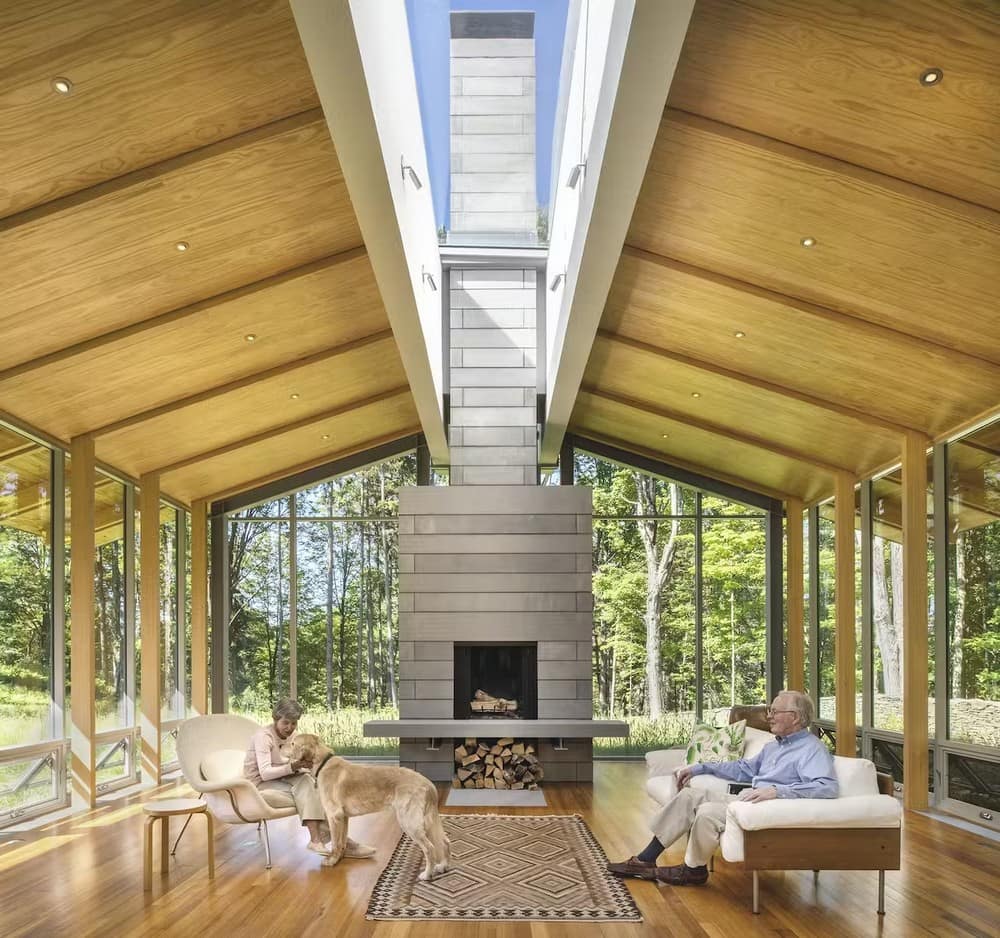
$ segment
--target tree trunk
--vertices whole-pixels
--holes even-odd
[[[365,606],[364,599],[364,576],[366,560],[365,553],[365,536],[363,524],[359,523],[360,539],[359,564],[357,637],[356,660],[357,671],[356,702],[359,709],[364,708],[362,677],[363,673],[364,633]]]
[[[328,710],[334,707],[333,658],[333,646],[334,642],[333,627],[333,600],[334,578],[334,528],[332,520],[326,523],[327,541],[326,604],[325,641],[326,697],[326,701]],[[333,495],[334,491],[332,483],[327,483],[328,505],[327,509],[328,517],[333,517],[334,505]]]
[[[609,699],[610,700],[609,711],[609,719],[615,719],[615,699],[617,678],[616,671],[616,646],[612,643],[611,650],[611,669]]]
[[[892,631],[890,649],[892,656],[891,676],[887,681],[887,692],[889,696],[902,698],[902,667],[904,632],[904,616],[903,549],[901,543],[890,542],[890,565],[892,589]],[[890,686],[894,689],[893,693],[888,692]],[[926,609],[922,613],[926,617]]]
[[[873,539],[873,567],[872,574],[873,590],[873,622],[882,665],[883,693],[890,698],[900,698],[901,679],[899,635],[896,631],[888,591],[886,576],[885,549],[886,541],[876,535]]]
[[[386,672],[390,703],[393,708],[398,707],[397,688],[394,668],[396,652],[396,637],[393,631],[392,591],[393,569],[391,547],[386,524],[382,524],[381,529],[384,558],[384,583],[386,618]],[[384,467],[380,466],[381,502],[384,506],[386,497]]]
[[[731,652],[730,699],[730,707],[736,706],[736,643],[735,620],[735,593],[731,590],[730,601],[731,623],[730,637],[731,645]]]
[[[281,522],[275,524],[277,543],[277,574],[276,578],[277,590],[275,684],[277,696],[283,696],[283,690],[285,686],[284,675],[283,636],[283,611],[282,588],[283,571]]]
[[[954,547],[956,562],[956,583],[955,608],[953,630],[950,643],[951,699],[959,699],[965,696],[962,681],[964,646],[963,642],[965,627],[965,618],[967,587],[965,555],[965,533],[958,533]],[[938,666],[943,666],[943,661]]]

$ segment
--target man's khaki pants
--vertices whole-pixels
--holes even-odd
[[[689,836],[684,862],[691,867],[704,866],[715,852],[726,824],[727,804],[738,799],[736,795],[692,788],[688,786],[683,789],[650,820],[650,829],[664,847],[668,847],[686,832]]]

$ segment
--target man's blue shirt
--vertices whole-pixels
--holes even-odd
[[[753,788],[775,787],[779,798],[837,798],[839,791],[832,756],[822,742],[806,728],[769,743],[754,757],[718,763],[698,763],[692,767],[694,775],[708,774],[735,782],[750,783]]]

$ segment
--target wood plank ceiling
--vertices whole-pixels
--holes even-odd
[[[1000,10],[995,3],[954,0],[828,0],[698,0],[645,178],[569,429],[741,482],[749,487],[816,501],[832,494],[834,472],[860,477],[899,460],[902,433],[913,429],[934,440],[1000,407]],[[939,69],[938,84],[921,84],[927,69]]]
[[[132,477],[159,470],[163,492],[187,504],[419,431],[416,411],[287,0],[91,0],[79,4],[38,0],[0,6],[0,254],[4,259],[0,285],[0,410],[60,441],[93,433],[98,459]],[[59,94],[52,84],[58,76],[72,81],[71,94]]]

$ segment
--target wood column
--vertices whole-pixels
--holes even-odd
[[[159,529],[160,493],[159,476],[155,473],[147,473],[140,478],[140,580],[141,692],[140,724],[142,781],[146,783],[159,784],[161,780],[161,693],[162,683],[160,645],[163,626],[160,617],[159,554]]]
[[[849,474],[839,473],[835,479],[836,624],[835,647],[836,679],[836,750],[838,755],[855,757],[856,753],[856,620],[855,597],[855,524],[854,479]]]
[[[805,650],[804,587],[803,503],[801,499],[789,498],[785,501],[786,509],[786,563],[787,567],[786,594],[787,633],[786,656],[787,688],[801,691],[805,689],[804,676]]]
[[[191,567],[191,699],[192,707],[196,714],[205,716],[208,712],[208,641],[207,635],[208,605],[207,502],[202,499],[193,501],[191,511],[191,541],[190,545]]]
[[[95,546],[95,494],[96,474],[94,439],[87,436],[76,436],[71,441],[71,647],[71,733],[70,772],[72,804],[75,809],[89,809],[96,806],[96,760],[94,592]],[[54,550],[61,550],[62,544],[56,544]]]
[[[903,491],[902,497],[903,579],[903,660],[904,804],[906,808],[918,810],[928,808],[927,784],[928,774],[928,710],[927,706],[928,682],[927,526],[926,511],[927,483],[927,439],[920,434],[911,432],[904,436],[902,460]],[[935,481],[943,485],[944,479]],[[939,665],[943,674],[943,661]]]

